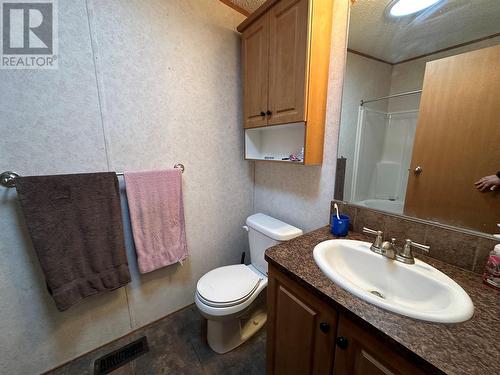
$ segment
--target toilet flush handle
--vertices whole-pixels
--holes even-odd
[[[248,226],[245,225],[241,227],[243,228],[243,229],[248,232],[249,230]]]

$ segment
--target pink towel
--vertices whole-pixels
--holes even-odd
[[[139,269],[140,273],[146,273],[183,260],[187,257],[187,251],[182,192],[182,180],[181,171],[177,169],[172,170],[135,172],[125,172],[124,177],[126,185],[126,191]]]

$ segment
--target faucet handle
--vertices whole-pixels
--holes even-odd
[[[376,235],[376,238],[372,246],[373,247],[378,249],[381,247],[383,240],[383,232],[379,230],[374,230],[369,228],[363,227],[363,233],[372,235]]]
[[[414,242],[409,239],[406,239],[406,242],[405,247],[407,246],[411,248],[412,247],[413,247],[417,248],[426,252],[429,252],[430,250],[430,246],[425,245]]]
[[[362,232],[366,234],[376,235],[379,236],[379,235],[382,236],[383,234],[383,232],[379,230],[375,230],[365,227],[363,227]]]
[[[406,239],[405,244],[400,253],[396,255],[396,259],[404,263],[408,264],[412,264],[416,261],[414,261],[414,257],[412,251],[412,247],[414,247],[427,252],[430,250],[430,246],[428,246],[411,241],[410,239]]]

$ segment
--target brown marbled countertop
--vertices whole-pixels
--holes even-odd
[[[338,286],[325,276],[315,263],[313,257],[313,248],[320,242],[334,238],[327,226],[308,233],[297,238],[270,248],[266,252],[265,258],[271,264],[308,288],[341,312],[347,315],[394,347],[399,352],[418,362],[430,373],[438,373],[467,375],[480,374],[500,374],[500,293],[482,284],[480,276],[471,272],[463,270],[425,256],[416,255],[422,260],[443,272],[458,283],[469,295],[473,302],[475,309],[474,316],[466,322],[454,324],[431,323],[406,317],[381,309],[358,298]],[[347,239],[370,241],[373,239],[351,231]]]

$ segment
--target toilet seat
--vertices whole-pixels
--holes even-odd
[[[259,280],[259,282],[252,291],[243,297],[239,299],[233,301],[225,302],[216,302],[205,299],[197,290],[197,295],[201,302],[202,302],[208,306],[219,308],[235,306],[240,304],[244,302],[250,298],[258,287],[260,282]]]
[[[197,282],[197,294],[201,301],[209,306],[216,307],[228,307],[237,305],[242,303],[252,296],[259,286],[262,280],[258,275],[247,266],[242,264],[220,267],[208,272]]]
[[[197,306],[205,317],[223,317],[242,312],[252,304],[252,303],[267,286],[268,282],[267,276],[263,274],[252,265],[240,265],[225,266],[210,271],[201,278],[198,282],[195,294],[195,301]],[[210,286],[216,290],[213,295],[206,289]],[[240,288],[234,286],[238,283]],[[211,273],[210,277],[204,278]]]

